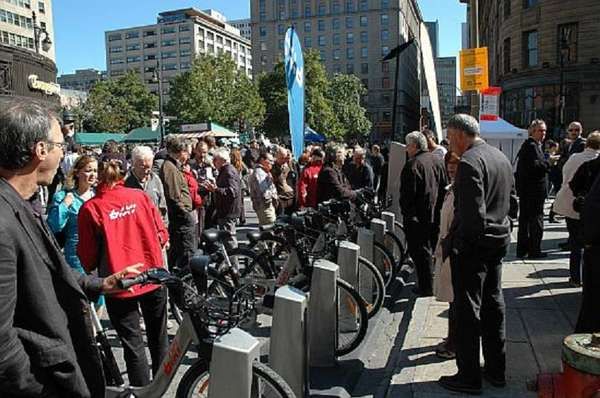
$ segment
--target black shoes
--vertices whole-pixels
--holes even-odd
[[[506,381],[505,377],[496,377],[492,375],[484,370],[483,369],[482,375],[483,379],[484,379],[490,384],[495,387],[500,388],[502,388],[506,386]]]
[[[451,391],[463,393],[473,395],[481,395],[482,391],[481,383],[480,385],[463,382],[457,374],[452,376],[442,376],[438,381],[441,387]]]

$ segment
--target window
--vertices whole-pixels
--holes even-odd
[[[180,25],[179,28],[179,32],[183,32],[192,30],[190,25]]]
[[[382,73],[389,73],[389,62],[383,62],[382,65]]]
[[[321,2],[318,7],[318,15],[320,16],[324,16],[326,13],[326,7],[325,3]]]
[[[176,45],[176,40],[174,39],[171,39],[167,40],[163,40],[161,43],[162,46],[164,47],[168,46],[172,46]]]
[[[304,25],[304,32],[311,32],[311,23],[309,22],[305,22]]]
[[[305,7],[305,11],[304,13],[305,17],[311,17],[312,15],[311,7],[310,4],[307,4]]]
[[[577,62],[578,27],[578,23],[571,23],[569,24],[563,24],[558,26],[557,49],[558,58],[556,63],[561,64],[561,59],[566,64]]]
[[[333,0],[332,6],[331,7],[331,11],[333,14],[337,14],[341,12],[340,0]]]
[[[285,32],[285,26],[283,24],[279,24],[278,27],[278,33],[280,34],[284,34]]]
[[[319,35],[318,38],[318,42],[319,46],[325,46],[326,44],[325,36],[321,35]]]
[[[318,20],[318,31],[325,31],[325,21],[323,20]]]
[[[177,70],[178,67],[177,64],[163,64],[162,66],[162,70],[165,71],[173,70]]]
[[[183,49],[181,50],[180,51],[180,57],[186,57],[191,55],[191,50],[189,49]]]
[[[126,50],[129,51],[133,51],[140,50],[141,46],[139,43],[137,44],[127,45]]]
[[[382,50],[381,52],[382,56],[386,56],[389,52],[389,47],[387,46],[382,46]]]
[[[345,25],[347,29],[352,29],[353,27],[353,18],[351,17],[346,17]]]
[[[354,0],[346,0],[346,11],[349,12],[353,12],[355,10],[354,7]]]
[[[369,81],[366,77],[365,79],[361,79],[361,82],[366,89],[370,88],[369,87]]]
[[[125,38],[128,39],[139,38],[140,34],[140,32],[138,31],[134,31],[126,33]]]
[[[266,27],[262,26],[259,29],[260,37],[266,37],[267,35],[267,31]]]
[[[161,58],[163,59],[176,58],[177,56],[177,51],[170,51],[166,52],[162,52],[161,54]]]
[[[262,41],[261,43],[260,41],[260,45],[261,51],[267,51],[267,46],[266,42]]]
[[[141,62],[141,57],[139,56],[134,56],[130,57],[127,57],[127,63]]]
[[[168,34],[175,33],[176,31],[176,27],[174,26],[169,26],[167,27],[163,27],[161,30],[162,34]]]
[[[216,39],[217,44],[221,44],[222,46],[223,42],[223,38],[222,36],[218,36],[217,34]]]
[[[144,43],[144,47],[145,49],[152,48],[156,48],[156,42],[150,42],[148,43]]]
[[[348,60],[350,60],[354,59],[354,48],[351,47],[346,49],[346,56]]]
[[[368,63],[361,63],[361,74],[368,74]]]
[[[310,37],[305,37],[304,40],[304,46],[307,48],[311,48],[312,46],[312,38]]]
[[[512,0],[504,0],[503,2],[503,6],[504,18],[508,18],[510,16],[511,12],[511,4]]]
[[[523,57],[523,68],[532,67],[538,65],[538,32],[536,30],[523,33],[523,48],[524,52]]]
[[[352,44],[354,43],[354,36],[352,32],[348,32],[347,35],[346,39],[346,43],[351,45]]]
[[[192,40],[192,38],[190,37],[181,37],[179,40],[179,44],[182,45],[187,44],[191,44]]]
[[[368,9],[368,0],[359,0],[359,10],[362,11],[367,11]]]
[[[126,62],[124,60],[120,58],[115,58],[117,59],[111,59],[110,62],[111,65],[118,64],[122,64]]]
[[[381,42],[387,42],[389,39],[389,31],[387,30],[382,30],[381,33]]]
[[[320,51],[319,49],[320,59],[323,63],[326,59],[326,57],[325,50],[321,49]]]
[[[366,47],[362,47],[361,50],[361,58],[368,58],[368,48]]]
[[[540,0],[523,0],[523,7],[525,8],[529,8],[538,5],[538,1]]]
[[[334,64],[333,67],[333,72],[336,73],[340,73],[341,71],[341,66],[338,64]]]
[[[507,37],[504,41],[503,48],[503,72],[506,74],[511,72],[511,39]]]
[[[339,60],[341,56],[341,54],[340,49],[334,49],[333,52],[333,59],[335,60]]]
[[[386,121],[387,122],[391,121],[391,112],[389,111],[386,111],[382,112],[382,121]]]
[[[152,30],[146,30],[148,31],[144,31],[143,36],[146,37],[150,36],[154,36],[156,35],[156,31]]]
[[[45,14],[45,3],[42,1],[38,1],[38,9],[39,13],[44,14]]]
[[[389,21],[389,17],[388,14],[381,14],[380,17],[380,22],[381,26],[388,26]]]
[[[189,69],[191,67],[191,63],[189,62],[182,62],[180,65],[180,69]]]
[[[157,58],[156,59],[156,54],[148,54],[144,56],[144,60],[146,61],[151,60],[156,60]]]
[[[212,32],[208,32],[207,30],[206,35],[207,40],[213,41],[214,39],[214,33]]]
[[[360,16],[360,26],[365,27],[368,25],[368,21],[367,16]]]
[[[339,30],[341,25],[340,23],[340,19],[339,18],[336,18],[332,19],[332,30]]]
[[[389,7],[389,0],[381,0],[381,8],[384,9],[388,9]]]
[[[278,48],[281,50],[285,49],[284,48],[284,41],[283,39],[279,39],[278,42]]]
[[[341,40],[340,39],[340,35],[339,33],[335,33],[333,36],[332,41],[333,45],[340,45]]]
[[[121,40],[122,38],[121,34],[110,34],[108,37],[108,41],[114,41]]]
[[[363,43],[368,43],[368,32],[366,31],[361,31],[360,34],[360,42]]]
[[[354,64],[350,63],[349,62],[346,66],[346,73],[351,74],[355,73],[354,72]]]
[[[109,49],[109,53],[121,53],[123,50],[124,49],[120,46],[116,47],[110,47]]]

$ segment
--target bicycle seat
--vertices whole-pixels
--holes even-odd
[[[286,215],[282,216],[277,217],[277,223],[284,224],[288,224],[295,227],[301,227],[305,225],[305,218],[300,216],[293,215],[289,216],[290,215]]]
[[[257,242],[261,237],[261,232],[259,231],[251,231],[246,234],[247,237],[250,242],[253,243]]]
[[[232,236],[230,232],[225,230],[209,229],[202,232],[202,239],[206,242],[213,244],[219,242],[231,239]]]

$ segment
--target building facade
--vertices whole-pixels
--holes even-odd
[[[372,140],[383,141],[391,139],[394,85],[395,60],[381,62],[383,57],[392,49],[405,42],[411,37],[416,37],[416,44],[411,46],[400,56],[396,134],[403,134],[419,128],[420,98],[420,73],[421,69],[419,39],[422,17],[416,0],[257,0],[251,2],[251,15],[254,73],[268,72],[283,58],[284,36],[288,26],[295,26],[305,52],[310,49],[319,51],[321,59],[329,74],[344,73],[357,75],[368,90],[368,95],[362,99],[373,125]]]
[[[144,81],[152,92],[158,93],[158,82],[154,75],[157,65],[161,67],[163,94],[168,95],[170,79],[190,69],[194,57],[199,54],[214,55],[225,54],[232,57],[240,70],[244,71],[248,76],[252,77],[252,66],[251,45],[248,40],[240,36],[240,31],[226,22],[225,17],[213,10],[199,11],[195,7],[159,13],[156,24],[109,31],[105,32],[107,71],[109,77],[114,78],[123,75],[130,69],[141,75]]]
[[[600,31],[599,27],[600,1],[592,0],[565,1],[561,0],[508,0],[496,1],[480,1],[479,20],[481,45],[489,47],[490,85],[502,86],[501,113],[505,119],[518,126],[525,127],[532,119],[539,118],[546,120],[551,136],[558,138],[561,129],[572,120],[581,120],[586,132],[600,127]],[[560,101],[563,95],[565,99],[563,108]]]
[[[248,19],[244,19],[234,20],[229,21],[229,24],[233,26],[238,29],[239,29],[240,33],[241,36],[250,41],[251,41],[251,21],[248,17]]]
[[[57,81],[60,85],[61,89],[74,90],[88,92],[97,82],[106,79],[106,72],[93,69],[80,69],[82,70],[77,70],[72,74],[65,74],[58,76]]]
[[[424,22],[425,25],[428,31],[429,36],[433,53],[433,57],[436,58],[439,56],[439,23],[436,19],[436,21],[428,21]]]
[[[457,71],[457,62],[456,57],[437,57],[434,62],[435,64],[438,92],[440,108],[442,127],[446,127],[447,122],[455,113],[457,85],[456,73]]]

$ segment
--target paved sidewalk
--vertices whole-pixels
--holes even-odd
[[[508,387],[499,390],[484,382],[484,397],[535,397],[537,393],[528,391],[527,382],[535,381],[538,373],[559,372],[561,368],[560,354],[563,338],[573,331],[579,310],[580,288],[569,288],[568,253],[556,251],[557,243],[566,240],[566,228],[564,223],[546,225],[544,245],[544,250],[552,250],[547,260],[526,261],[514,259],[514,243],[503,268],[503,285],[507,311],[507,369]],[[409,319],[408,327],[396,336],[396,347],[402,347],[391,353],[390,362],[394,363],[390,383],[385,394],[375,394],[376,396],[434,398],[463,396],[444,390],[436,384],[441,375],[450,375],[456,373],[455,360],[440,360],[435,354],[435,347],[447,334],[447,305],[432,298],[409,299],[414,302]]]

